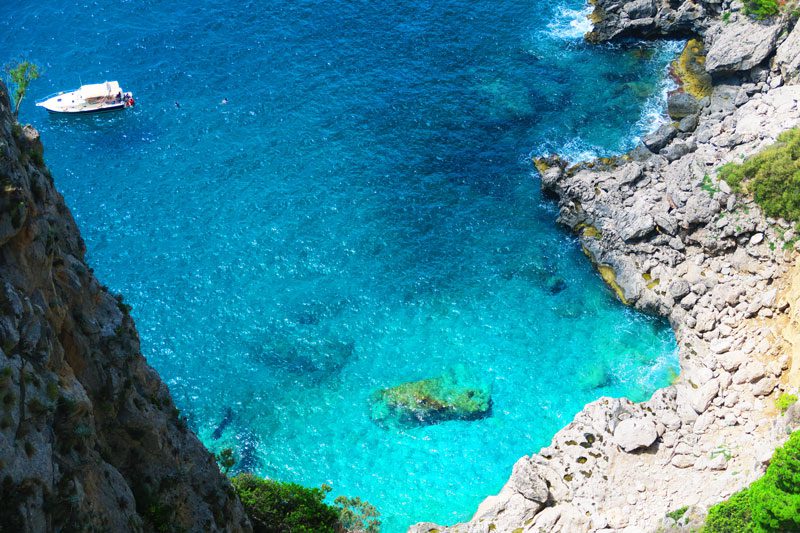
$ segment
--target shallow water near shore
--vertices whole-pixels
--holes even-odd
[[[517,458],[537,451],[587,403],[605,395],[644,400],[678,371],[674,336],[665,322],[625,309],[602,283],[573,238],[555,226],[556,206],[541,195],[529,154],[556,151],[575,158],[623,152],[660,119],[665,68],[677,51],[675,45],[654,43],[590,47],[581,42],[585,9],[581,3],[426,1],[374,3],[311,0],[237,3],[203,0],[190,5],[126,1],[97,6],[45,0],[15,3],[0,24],[0,51],[6,59],[22,54],[44,66],[45,76],[33,83],[20,115],[42,131],[46,159],[84,235],[90,261],[102,281],[132,304],[144,354],[165,380],[193,428],[212,452],[233,446],[242,469],[311,486],[329,483],[336,494],[359,495],[382,511],[385,531],[396,532],[421,519],[449,523],[468,519],[483,498],[500,490]],[[418,426],[378,425],[370,417],[370,397],[378,389],[446,374],[456,368],[492,388],[490,417]],[[114,78],[136,95],[137,107],[120,113],[68,118],[48,116],[31,102],[54,91]]]

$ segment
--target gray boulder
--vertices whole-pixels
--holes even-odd
[[[619,229],[620,237],[627,242],[643,238],[655,229],[655,222],[653,217],[648,213],[643,213],[638,211],[628,210],[622,219]]]
[[[632,19],[652,18],[656,13],[656,7],[653,0],[636,0],[623,5],[623,11]]]
[[[671,118],[675,120],[680,120],[691,115],[695,115],[699,109],[699,104],[697,99],[693,96],[684,92],[672,92],[668,97],[667,105],[668,109],[668,113]]]
[[[706,47],[708,51],[705,66],[706,70],[712,75],[716,75],[748,70],[756,66],[766,59],[775,50],[777,38],[783,27],[782,23],[778,22],[772,23],[758,22],[742,17],[734,23],[719,25],[714,32],[709,32],[706,36]]]
[[[664,124],[655,131],[647,135],[642,141],[650,152],[656,153],[663,148],[673,139],[674,139],[678,132],[676,128],[670,124]]]
[[[681,158],[692,151],[693,151],[694,147],[691,143],[676,141],[665,148],[659,153],[671,162]]]
[[[698,122],[697,115],[688,115],[681,119],[679,123],[678,129],[682,132],[691,132],[695,130],[697,126]]]

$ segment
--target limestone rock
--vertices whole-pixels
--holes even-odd
[[[676,455],[670,460],[671,464],[677,468],[688,468],[694,465],[695,461],[693,456],[683,454],[685,455]]]
[[[719,383],[716,379],[712,379],[694,391],[692,395],[692,406],[697,413],[701,414],[706,411],[714,397],[716,396],[719,390]]]
[[[705,38],[712,41],[706,46],[708,50],[705,66],[709,73],[716,75],[751,69],[766,59],[775,49],[777,38],[783,26],[779,23],[758,22],[745,18],[740,18],[733,24],[724,24],[718,27],[718,32]]]
[[[642,213],[631,210],[623,217],[619,231],[620,237],[625,241],[630,241],[640,239],[650,233],[655,229],[655,222],[653,217],[648,213]]]
[[[789,80],[796,80],[800,75],[800,24],[795,24],[793,29],[785,41],[779,46],[775,55],[775,66],[781,70],[783,77]]]
[[[626,452],[631,452],[641,448],[646,448],[653,444],[658,437],[655,425],[651,419],[634,418],[621,421],[616,427],[613,434],[614,441],[620,448]]]
[[[678,132],[676,128],[670,124],[665,124],[652,133],[648,134],[643,140],[644,145],[652,152],[658,152],[674,139]]]

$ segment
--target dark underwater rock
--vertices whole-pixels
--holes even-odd
[[[567,288],[567,283],[563,278],[556,276],[552,276],[548,278],[546,283],[546,287],[549,293],[554,295],[559,293],[563,291]]]
[[[212,434],[211,438],[215,440],[219,439],[225,430],[232,421],[234,416],[233,410],[229,407],[228,407],[222,420]]]
[[[320,376],[336,374],[346,365],[354,353],[355,345],[353,341],[324,338],[305,338],[286,335],[277,335],[264,346],[258,358],[261,362],[275,368],[294,374],[315,375]]]
[[[450,420],[475,420],[489,416],[491,408],[491,399],[490,388],[484,384],[479,384],[465,379],[455,372],[450,372],[440,377],[405,383],[378,391],[372,396],[372,417],[375,422],[390,425],[394,422],[404,425],[428,425]]]

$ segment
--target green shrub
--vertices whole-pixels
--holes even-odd
[[[764,477],[753,484],[750,489],[751,493],[752,519],[759,531],[800,531],[800,431],[795,431],[784,446],[777,449]]]
[[[234,452],[232,448],[224,448],[220,453],[215,456],[215,458],[223,474],[227,475],[231,469],[236,464],[236,460]]]
[[[782,414],[783,414],[787,411],[789,407],[798,401],[798,397],[794,394],[782,393],[776,400],[775,404]]]
[[[720,503],[710,508],[708,514],[702,533],[748,533],[754,531],[751,519],[751,514],[750,495],[748,490],[744,490],[733,495],[726,501]]]
[[[680,520],[688,510],[688,506],[684,506],[682,507],[677,509],[673,511],[667,513],[666,516],[676,521]]]
[[[756,203],[760,205],[767,215],[773,217],[780,217],[790,221],[800,221],[800,128],[784,131],[778,138],[778,142],[741,163],[728,163],[719,169],[719,177],[727,182],[735,192],[751,193]]]
[[[745,14],[752,16],[758,20],[764,20],[779,13],[779,5],[777,0],[744,0],[744,10]]]
[[[343,496],[338,496],[334,502],[338,509],[340,523],[343,529],[348,532],[371,533],[378,533],[380,529],[379,513],[375,507],[366,501],[361,500],[359,497],[351,498]]]
[[[30,82],[39,78],[41,71],[39,66],[29,61],[21,61],[12,65],[6,65],[5,69],[10,86],[14,90],[10,94],[14,106],[13,115],[15,119],[18,117],[19,109],[21,103],[27,91]]]
[[[747,489],[735,494],[725,501],[710,508],[702,533],[736,533],[761,532],[800,531],[800,431],[795,431],[785,445],[776,450],[765,475],[754,483]]]
[[[250,474],[240,474],[232,478],[232,483],[250,518],[256,533],[335,533],[339,524],[339,515],[336,509],[323,502],[330,488],[316,489],[307,488],[296,484],[258,478]]]

